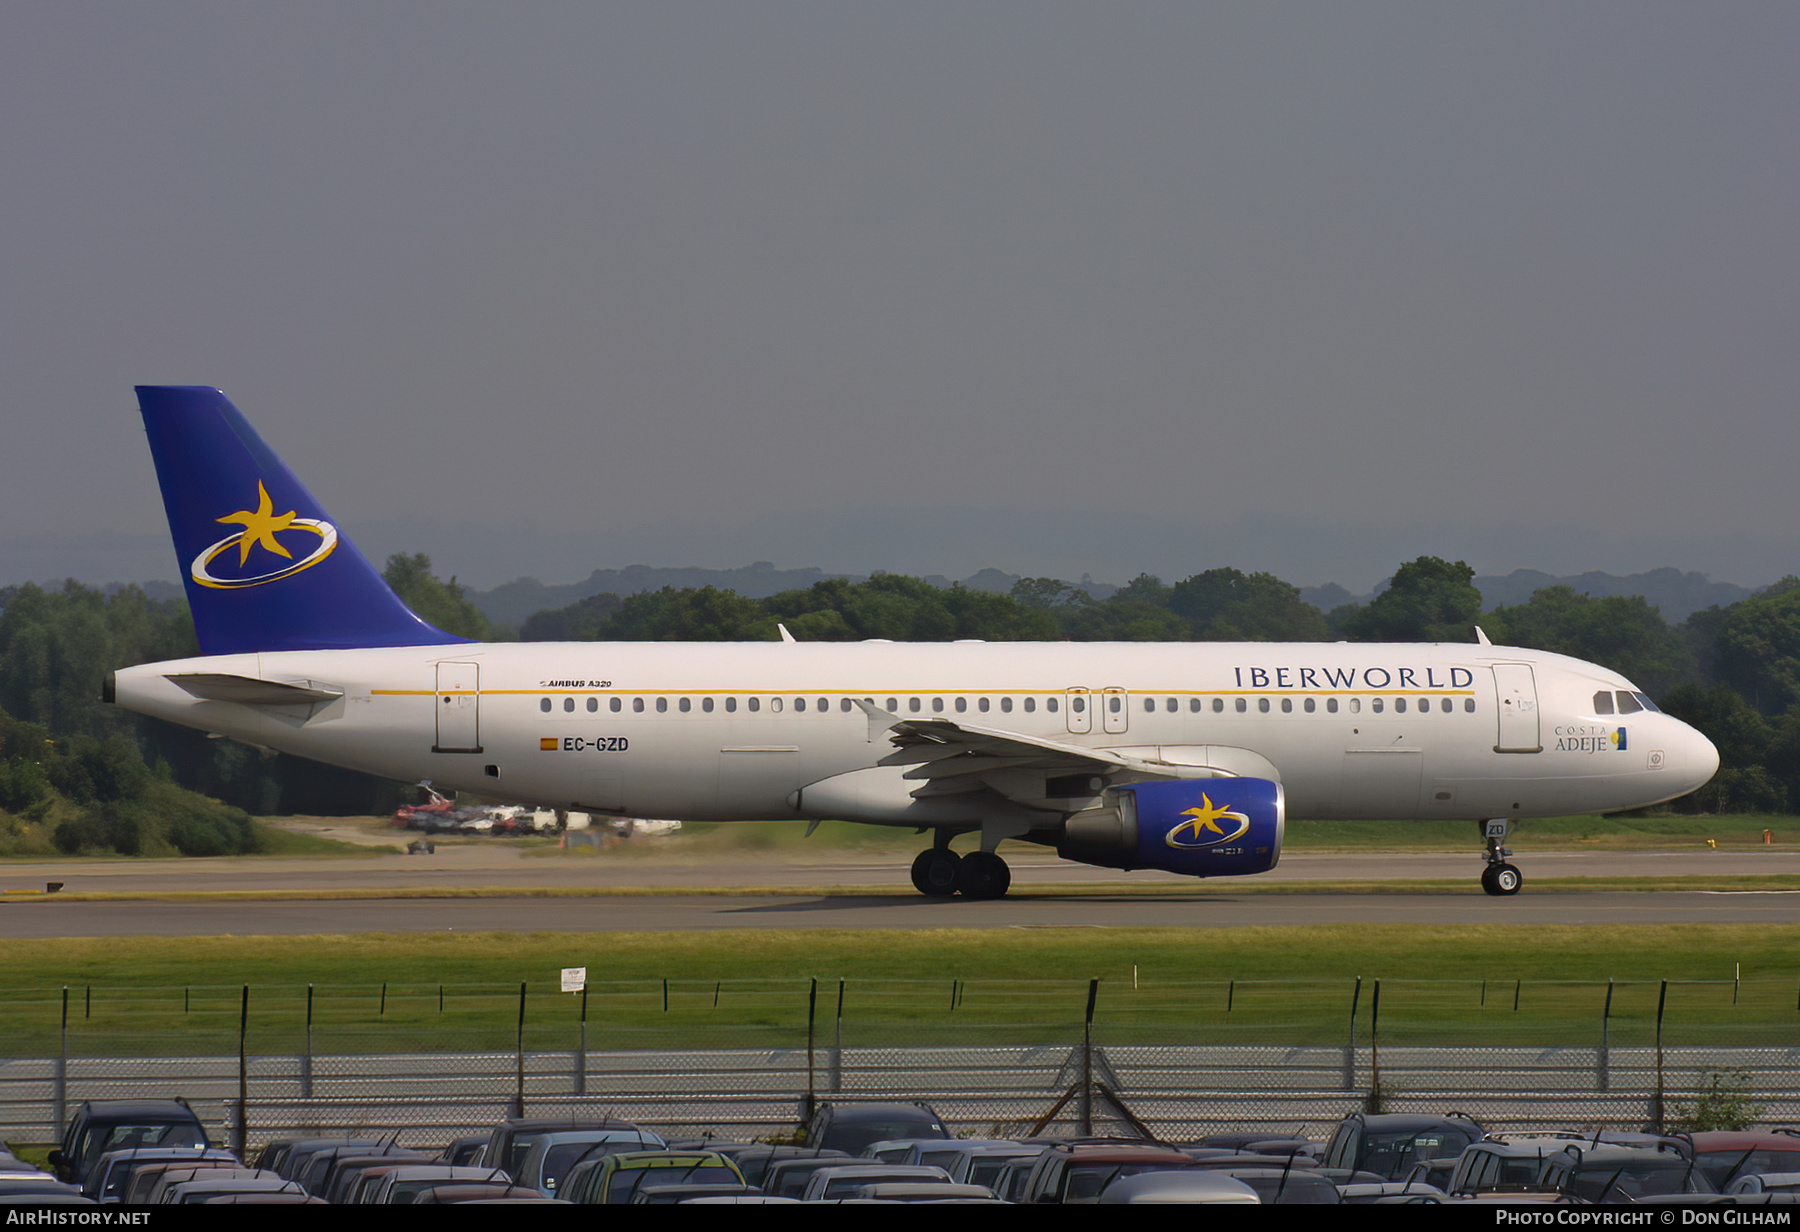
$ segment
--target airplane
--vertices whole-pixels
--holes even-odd
[[[1471,644],[1227,643],[796,643],[644,643],[476,643],[439,630],[411,612],[219,389],[144,385],[137,393],[202,652],[198,658],[121,668],[108,678],[105,699],[128,710],[335,766],[573,811],[695,820],[838,820],[917,829],[934,837],[912,864],[913,886],[929,897],[1001,898],[1012,881],[998,844],[1011,838],[1052,848],[1065,859],[1121,870],[1157,869],[1199,877],[1256,874],[1277,866],[1287,819],[1466,819],[1480,826],[1486,893],[1516,895],[1524,881],[1505,844],[1519,819],[1640,808],[1700,788],[1718,768],[1717,749],[1614,671],[1557,654],[1491,645],[1480,632]],[[950,846],[962,834],[979,835],[967,855]]]

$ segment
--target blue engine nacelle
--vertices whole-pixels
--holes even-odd
[[[1201,877],[1252,874],[1269,870],[1278,863],[1285,827],[1285,801],[1281,785],[1263,778],[1223,777],[1214,779],[1144,782],[1108,790],[1104,805],[1070,817],[1056,849],[1064,858],[1101,866],[1124,869],[1153,868]]]

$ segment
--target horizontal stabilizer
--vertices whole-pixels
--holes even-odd
[[[229,674],[211,673],[170,674],[167,679],[197,698],[256,706],[278,706],[309,705],[332,701],[342,696],[341,690],[305,686]]]

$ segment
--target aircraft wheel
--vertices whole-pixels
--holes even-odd
[[[1004,860],[995,853],[976,851],[963,858],[956,875],[956,888],[967,899],[995,899],[1005,896],[1010,886],[1010,869]]]
[[[1487,866],[1482,873],[1481,880],[1482,887],[1487,894],[1494,896],[1509,896],[1517,894],[1522,886],[1522,875],[1516,867],[1506,862]]]
[[[912,883],[921,894],[933,897],[948,897],[954,894],[958,887],[961,858],[954,852],[947,849],[932,848],[919,853],[912,864],[911,873]]]

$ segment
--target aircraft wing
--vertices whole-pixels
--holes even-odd
[[[1010,731],[972,726],[945,719],[900,719],[865,705],[872,722],[882,722],[895,749],[876,762],[882,766],[907,766],[903,778],[921,783],[909,793],[914,798],[960,795],[988,790],[1029,808],[1064,808],[1068,799],[1097,796],[1105,787],[1139,781],[1217,777],[1226,772],[1214,767],[1172,764],[1148,759],[1119,750],[1094,748],[1042,739]]]

